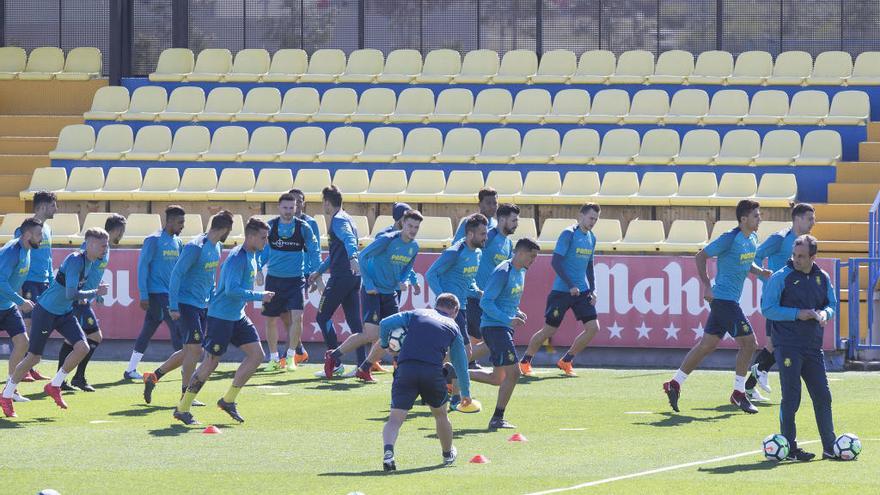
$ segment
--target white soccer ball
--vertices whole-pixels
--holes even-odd
[[[835,440],[833,447],[834,454],[843,460],[853,460],[858,457],[862,449],[861,443],[858,437],[851,433],[844,433]]]
[[[786,438],[780,434],[772,434],[763,439],[763,451],[766,459],[776,461],[782,461],[787,457],[790,451],[790,445]]]
[[[396,328],[391,331],[388,342],[388,347],[390,351],[395,352],[399,352],[401,349],[406,336],[406,328]]]

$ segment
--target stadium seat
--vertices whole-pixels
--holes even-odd
[[[812,72],[806,80],[806,85],[833,85],[838,86],[843,84],[851,77],[853,70],[853,61],[851,56],[848,52],[838,51],[828,51],[817,54]]]
[[[682,139],[679,154],[673,160],[674,165],[707,165],[712,163],[719,154],[721,146],[721,140],[719,135],[716,131],[707,129],[695,129],[687,132]]]
[[[708,113],[702,120],[701,124],[708,125],[735,125],[740,124],[743,119],[749,112],[749,101],[748,96],[745,91],[739,90],[722,90],[717,92],[713,95]]]
[[[370,231],[368,217],[361,215],[352,215],[352,219],[355,227],[356,232],[359,238],[359,247],[363,248],[366,245],[373,240],[369,236]]]
[[[514,202],[518,204],[554,204],[555,198],[561,190],[562,186],[562,181],[559,172],[555,171],[531,171],[527,173],[524,181],[522,181],[521,192],[515,195]]]
[[[471,203],[477,200],[477,194],[480,189],[484,187],[484,179],[481,171],[477,170],[452,170],[447,177],[446,187],[443,193],[444,202],[457,203]]]
[[[693,72],[687,79],[688,84],[720,85],[724,83],[733,73],[734,65],[733,57],[729,52],[716,50],[711,50],[702,52],[698,55]]]
[[[111,167],[107,174],[103,187],[92,194],[93,199],[101,201],[112,201],[116,200],[120,201],[131,200],[133,192],[140,190],[142,186],[143,179],[140,167],[122,166],[124,167]]]
[[[544,119],[544,123],[551,124],[582,124],[585,118],[590,112],[590,96],[588,92],[584,90],[574,89],[564,89],[556,93],[553,99],[553,103],[550,111]]]
[[[32,200],[34,192],[43,191],[56,192],[65,189],[67,182],[67,173],[66,169],[59,167],[41,167],[34,170],[30,180],[28,188],[20,192],[19,197],[23,200]]]
[[[167,102],[167,93],[164,88],[157,86],[143,86],[136,89],[132,94],[128,109],[120,116],[122,120],[141,121],[152,121],[156,120],[158,114],[165,110]]]
[[[606,205],[626,205],[630,203],[630,198],[637,194],[639,189],[639,180],[636,172],[606,172],[602,179],[601,186],[597,197],[597,201]]]
[[[323,93],[319,109],[312,118],[316,122],[347,122],[351,116],[357,109],[357,94],[352,88],[332,88]]]
[[[616,250],[626,252],[658,251],[661,243],[665,242],[666,236],[662,220],[643,220],[637,218],[629,222],[626,233],[620,243],[617,244]]]
[[[680,139],[677,131],[670,129],[651,129],[645,133],[642,137],[640,148],[638,153],[633,159],[633,163],[637,165],[670,165],[679,152]]]
[[[763,85],[771,75],[773,70],[773,59],[769,52],[762,51],[748,51],[738,54],[732,76],[727,78],[726,82],[731,85]]]
[[[277,201],[281,194],[287,193],[293,186],[293,172],[288,168],[284,169],[264,168],[260,170],[255,182],[251,191],[245,193],[245,200],[249,202],[270,202]]]
[[[170,48],[162,51],[159,57],[155,72],[149,74],[149,80],[155,82],[179,82],[184,80],[193,70],[195,62],[195,58],[193,52],[187,48]]]
[[[167,106],[157,117],[160,122],[171,121],[190,122],[195,120],[199,114],[205,110],[206,99],[204,91],[201,87],[195,86],[181,86],[173,90],[170,94]]]
[[[338,82],[343,83],[371,83],[376,81],[384,66],[384,57],[381,51],[374,49],[360,49],[352,51],[349,56],[348,61],[343,73],[339,75]]]
[[[327,248],[329,240],[329,236],[325,217],[321,214],[315,215],[313,217],[319,229],[321,246],[323,248]]]
[[[367,171],[362,169],[338,169],[335,173],[333,179],[333,185],[337,186],[342,194],[350,201],[360,201],[362,195],[367,192],[370,184],[369,176]]]
[[[443,145],[443,136],[439,129],[433,128],[414,128],[407,134],[405,143],[401,153],[397,158],[397,162],[402,163],[430,163],[436,155],[441,152]]]
[[[866,125],[870,117],[870,103],[868,94],[862,91],[842,91],[834,94],[829,111],[828,116],[823,119],[823,124],[828,125]]]
[[[485,84],[490,82],[493,77],[498,73],[499,67],[499,58],[498,53],[493,50],[485,49],[479,49],[467,52],[464,57],[459,73],[453,77],[452,82],[460,84]]]
[[[232,70],[233,58],[230,50],[221,48],[208,48],[199,52],[192,73],[186,76],[186,81],[191,82],[218,82],[223,80],[226,75]]]
[[[523,138],[521,150],[518,155],[513,157],[513,163],[522,164],[534,163],[535,164],[548,164],[560,153],[560,137],[557,130],[547,128],[545,129],[533,129],[528,131]]]
[[[796,92],[791,100],[789,111],[783,118],[783,123],[787,125],[817,125],[823,121],[828,115],[829,111],[829,100],[828,95],[825,91],[810,90]]]
[[[640,185],[636,195],[629,199],[629,204],[638,205],[670,206],[670,198],[678,192],[678,180],[675,172],[646,172],[642,177]]]
[[[336,49],[319,49],[312,53],[308,66],[307,71],[299,78],[299,82],[316,83],[326,83],[337,82],[337,78],[345,71],[346,59],[345,54],[342,50]]]
[[[201,154],[201,159],[205,161],[221,161],[225,162],[238,161],[241,154],[248,150],[249,136],[246,128],[239,126],[224,126],[217,129],[214,133],[211,140],[211,144],[207,152]]]
[[[364,151],[365,141],[363,130],[355,127],[338,127],[332,129],[327,139],[326,146],[323,153],[318,155],[317,160],[321,162],[354,162],[358,155]]]
[[[582,54],[575,72],[571,77],[568,82],[572,84],[605,84],[614,73],[616,64],[616,58],[612,51],[604,50],[589,50]]]
[[[552,163],[565,164],[580,164],[584,165],[594,163],[600,151],[600,138],[598,132],[594,129],[574,129],[565,133],[563,137],[559,152]]]
[[[267,50],[263,49],[244,49],[237,52],[235,55],[233,64],[229,73],[224,76],[223,80],[226,82],[260,82],[264,76],[268,73],[271,63],[270,56]]]
[[[483,140],[482,148],[479,154],[474,157],[475,163],[498,164],[504,164],[511,163],[514,157],[520,153],[521,145],[521,137],[518,130],[510,128],[495,128],[488,131]]]
[[[27,61],[27,55],[25,49],[18,47],[6,46],[0,48],[0,80],[11,80],[16,78],[18,74],[25,70]]]
[[[133,145],[130,151],[126,152],[124,156],[125,160],[134,161],[138,160],[149,161],[157,161],[161,159],[163,154],[167,153],[171,150],[172,142],[172,136],[171,131],[168,127],[160,125],[148,125],[140,129],[135,137]]]
[[[288,137],[284,128],[276,126],[262,126],[255,129],[251,135],[249,141],[246,151],[240,157],[243,162],[273,162],[278,161],[280,155],[284,153],[287,147]]]
[[[812,72],[813,68],[813,61],[812,57],[809,53],[802,51],[786,51],[779,54],[776,59],[771,77],[767,81],[767,85],[803,85]]]
[[[304,191],[306,202],[320,200],[321,196],[321,192],[323,188],[331,184],[331,179],[330,172],[325,169],[299,169],[294,180],[294,187]],[[325,227],[322,232],[327,232]]]
[[[183,173],[177,190],[172,193],[172,200],[177,201],[206,201],[211,197],[218,184],[217,171],[213,168],[203,168],[186,168]]]
[[[244,242],[244,221],[242,215],[234,214],[233,217],[233,223],[232,228],[226,240],[223,244],[225,247],[229,247],[241,244]],[[213,214],[208,222],[209,226],[213,218]]]
[[[33,216],[33,213],[6,213],[2,219],[2,224],[0,224],[0,242],[5,243],[13,239],[15,230],[19,228],[24,220]]]
[[[82,223],[80,237],[84,237],[86,231],[91,228],[104,228],[107,218],[114,214],[113,213],[105,212],[88,212],[86,215]]]
[[[758,230],[756,233],[758,237],[758,244],[762,243],[772,234],[784,230],[790,229],[792,225],[791,222],[781,221],[762,221],[759,225]]]
[[[85,166],[72,168],[65,189],[56,193],[59,200],[92,200],[94,196],[94,192],[99,190],[104,186],[105,178],[103,168],[99,166],[95,167],[89,167]]]
[[[536,74],[530,78],[530,82],[534,84],[559,84],[566,83],[573,76],[577,69],[577,57],[572,51],[561,49],[547,51],[542,54]]]
[[[361,93],[357,109],[351,117],[351,122],[385,123],[394,111],[396,103],[396,97],[394,91],[388,88],[370,88]]]
[[[515,196],[521,192],[523,187],[523,179],[520,171],[516,170],[491,170],[486,177],[486,187],[490,187],[495,189],[499,195],[498,202],[512,202]]]
[[[713,163],[717,165],[740,165],[745,166],[752,165],[759,154],[761,149],[761,139],[756,131],[749,129],[736,129],[728,132],[724,135],[720,151],[718,155]]]
[[[520,217],[518,219],[518,225],[516,231],[507,237],[515,244],[520,239],[525,238],[529,238],[535,241],[538,237],[538,232],[535,220],[534,218]]]
[[[636,130],[629,128],[623,129],[613,129],[609,131],[603,136],[600,151],[596,158],[596,163],[600,164],[609,165],[615,164],[620,165],[630,164],[634,156],[639,153],[640,145],[640,138],[639,134]]]
[[[437,98],[436,106],[432,113],[428,116],[428,121],[433,123],[438,122],[461,123],[470,115],[474,108],[474,99],[473,94],[470,90],[461,88],[452,88],[441,91]]]
[[[55,245],[81,243],[82,239],[79,237],[80,229],[80,224],[78,214],[74,213],[56,213],[52,219],[45,221],[50,226],[52,233],[52,244]]]
[[[795,174],[773,173],[767,173],[762,175],[756,194],[754,199],[760,203],[762,207],[776,207],[785,208],[790,206],[796,198],[797,194],[797,184]]]
[[[670,198],[670,206],[709,206],[711,198],[716,194],[718,186],[717,178],[714,172],[685,172],[681,177],[677,193]]]
[[[625,90],[615,89],[601,90],[594,96],[589,114],[583,117],[582,122],[589,124],[617,124],[621,123],[623,118],[629,113],[630,105],[629,95]]]
[[[538,124],[543,123],[545,116],[550,112],[552,105],[550,93],[546,90],[533,88],[519,91],[516,95],[512,108],[504,120],[504,123],[525,123]]]
[[[562,231],[576,223],[573,219],[563,218],[547,218],[543,221],[537,241],[542,251],[552,252],[555,247],[559,237]]]
[[[754,161],[754,165],[759,166],[779,166],[792,165],[799,154],[801,150],[801,141],[800,136],[795,130],[773,130],[764,135],[759,155]]]
[[[600,189],[600,180],[597,172],[593,171],[570,171],[565,174],[560,191],[554,202],[561,205],[582,204],[588,200],[596,198]]]
[[[243,95],[241,89],[237,87],[218,87],[210,91],[207,98],[204,111],[197,116],[196,121],[213,121],[224,122],[232,121],[236,115],[242,110],[243,104]]]
[[[623,121],[627,124],[656,124],[660,123],[669,111],[670,106],[668,93],[664,90],[650,89],[652,90],[641,90],[634,94],[632,100],[628,114],[624,116]]]
[[[61,129],[55,149],[49,152],[49,158],[53,160],[78,160],[83,158],[87,152],[93,151],[95,144],[95,134],[94,130],[91,126],[82,124],[67,125]]]
[[[91,79],[100,77],[102,70],[102,55],[99,49],[92,47],[78,47],[71,50],[67,55],[62,72],[55,74],[56,80],[73,81],[86,81]]]
[[[375,239],[386,227],[391,226],[394,222],[392,215],[378,215],[374,221],[370,235],[372,237]]]
[[[596,237],[596,241],[595,251],[610,252],[615,250],[622,240],[623,234],[619,219],[600,218],[591,230]],[[569,225],[574,224],[573,220],[569,220]]]
[[[394,111],[388,120],[393,123],[427,123],[430,115],[434,112],[434,96],[432,91],[427,88],[406,88],[398,95]]]
[[[406,171],[402,170],[386,170],[380,169],[374,171],[370,180],[368,189],[361,196],[362,201],[382,203],[391,203],[397,201],[398,196],[404,193],[407,187],[407,182]],[[393,129],[400,132],[400,129]]]
[[[694,253],[705,247],[708,242],[708,234],[706,223],[702,220],[674,220],[670,226],[668,235],[665,241],[659,244],[659,251],[664,252],[675,252]]]
[[[301,76],[308,70],[308,55],[303,49],[280,49],[274,53],[268,72],[262,79],[263,82],[297,82]]]
[[[202,155],[209,150],[211,143],[211,138],[209,130],[205,127],[201,126],[185,126],[178,129],[175,133],[171,148],[169,152],[163,155],[164,161],[182,161],[186,162],[199,160]]]
[[[90,110],[83,114],[84,120],[116,120],[128,109],[130,96],[128,89],[122,86],[106,86],[98,89],[94,96]],[[0,65],[2,62],[2,52],[0,52]]]
[[[441,152],[435,156],[436,161],[440,163],[470,163],[480,152],[482,145],[482,139],[479,130],[472,128],[454,128],[446,134]]]
[[[652,74],[647,74],[647,82],[651,84],[683,84],[693,72],[695,68],[693,54],[687,51],[681,50],[669,50],[660,54],[658,58]]]
[[[632,50],[623,52],[618,58],[617,63],[614,73],[608,78],[608,82],[612,84],[641,84],[645,82],[648,76],[654,73],[654,56],[651,52],[643,50]]]
[[[443,170],[435,170],[419,169],[411,172],[405,191],[399,196],[398,200],[401,201],[417,203],[435,203],[444,201],[443,191],[446,187],[446,179]]]
[[[536,75],[538,67],[538,59],[536,53],[532,50],[524,50],[520,49],[508,51],[503,55],[500,66],[496,75],[491,78],[491,82],[497,84],[526,84],[532,77]]]
[[[417,237],[417,241],[420,248],[427,249],[445,249],[451,245],[454,233],[452,223],[450,217],[426,216],[421,223]]]
[[[17,75],[20,80],[50,80],[63,70],[65,59],[63,51],[59,48],[55,47],[40,47],[32,50],[29,55],[25,70]]]
[[[403,133],[399,127],[377,127],[369,132],[363,152],[358,157],[358,162],[373,163],[389,163],[395,160],[397,156],[401,153],[404,145],[404,138]]]
[[[466,123],[503,123],[512,110],[513,100],[509,91],[505,89],[494,88],[480,91],[477,95],[472,113],[464,118]]]
[[[781,124],[783,119],[788,112],[789,106],[789,99],[788,94],[780,90],[766,90],[756,92],[752,97],[748,113],[741,122],[746,125],[777,125]]]
[[[177,168],[150,167],[146,170],[141,188],[132,192],[132,199],[136,201],[165,201],[170,200],[172,193],[177,190],[180,182],[180,176]]]
[[[803,139],[802,148],[800,154],[794,161],[794,165],[798,166],[815,165],[833,165],[841,158],[842,152],[842,146],[840,134],[835,131],[829,130],[814,130],[806,134]]]
[[[179,236],[184,243],[190,242],[197,236],[205,232],[201,214],[197,213],[187,213],[184,217],[184,226]]]
[[[663,124],[683,124],[694,125],[699,124],[709,111],[709,96],[705,91],[697,89],[685,89],[676,91],[673,95],[668,111],[662,119]]]
[[[743,199],[753,199],[757,191],[757,182],[754,174],[750,173],[724,173],[718,184],[718,189],[714,197],[710,199],[711,206],[734,206]]]
[[[308,87],[297,87],[288,90],[285,92],[279,113],[274,116],[275,122],[308,122],[318,110],[320,106],[320,98],[316,89]]]
[[[737,227],[739,222],[732,220],[719,220],[714,223],[710,237],[710,242],[715,240],[725,233]]]
[[[880,85],[880,52],[876,51],[861,52],[856,58],[851,76],[847,81],[849,86],[862,85]]]
[[[287,148],[285,152],[279,157],[281,162],[312,162],[317,160],[318,155],[324,152],[326,144],[326,136],[324,130],[319,127],[296,127],[290,134]]]
[[[416,78],[416,83],[427,84],[446,84],[451,82],[453,78],[461,72],[462,65],[460,52],[449,49],[438,49],[431,51],[426,55],[422,71]]]
[[[413,82],[422,70],[422,58],[419,50],[407,49],[398,49],[390,52],[386,58],[383,70],[376,79],[376,82],[384,84],[397,83],[407,84]]]
[[[123,155],[132,149],[134,139],[131,126],[120,124],[112,124],[103,127],[99,130],[95,144],[94,149],[86,153],[85,159],[90,160],[118,160],[122,159]]]
[[[219,201],[241,201],[246,199],[246,195],[254,188],[255,182],[254,170],[247,168],[233,168],[229,167],[222,170],[216,184],[215,190],[209,193],[208,199]]]
[[[277,88],[265,87],[258,87],[248,91],[241,110],[235,116],[235,121],[250,122],[267,122],[274,119],[274,115],[279,113],[282,101],[281,93]]]

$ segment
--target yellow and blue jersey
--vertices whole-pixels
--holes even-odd
[[[42,228],[42,238],[39,248],[31,250],[30,257],[30,268],[25,280],[28,281],[42,283],[49,283],[52,277],[53,271],[51,226],[44,222]],[[19,226],[14,233],[14,238],[19,238],[21,235],[21,230]]]
[[[404,243],[400,231],[392,231],[388,233],[378,235],[375,240],[360,253],[359,257],[361,264],[362,279],[364,289],[368,291],[374,290],[381,294],[394,294],[399,288],[399,284],[408,280],[412,272],[412,268],[419,249],[418,243],[414,240]]]
[[[86,289],[86,284],[90,277],[95,277],[97,272],[103,272],[101,260],[89,261],[84,251],[77,250],[66,257],[49,287],[37,300],[40,306],[47,311],[58,317],[72,311],[74,300],[91,299],[96,297],[97,289]]]
[[[150,294],[168,294],[171,274],[178,260],[183,244],[178,236],[170,234],[164,229],[147,237],[144,241],[138,260],[138,288],[141,300],[147,300]]]
[[[221,254],[221,242],[211,243],[207,235],[203,233],[185,245],[171,275],[169,287],[169,308],[173,311],[178,311],[180,302],[198,308],[206,309],[214,287],[215,278]]]
[[[265,292],[253,290],[257,266],[254,253],[248,252],[240,245],[232,249],[222,266],[218,283],[212,295],[208,305],[208,316],[229,321],[237,321],[245,317],[244,308],[249,301],[261,301]]]
[[[467,296],[477,290],[475,280],[480,262],[481,254],[481,248],[471,249],[464,240],[460,240],[445,250],[430,267],[426,274],[427,283],[431,290],[437,295],[448,292],[454,294],[459,300],[461,311],[467,307]]]
[[[561,267],[562,274],[556,273],[552,287],[553,291],[569,292],[571,288],[565,279],[569,281],[582,292],[594,290],[588,278],[588,273],[591,269],[593,260],[596,242],[595,234],[591,231],[585,232],[576,224],[563,230],[560,234],[553,253],[561,257]]]
[[[767,268],[773,272],[775,272],[783,268],[791,257],[793,250],[793,245],[797,236],[792,228],[788,228],[779,231],[772,234],[762,243],[757,248],[755,259],[755,265],[762,266],[765,259],[767,260]]]
[[[98,265],[94,270],[90,270],[83,288],[85,290],[96,290],[102,282],[104,273],[109,263],[110,253],[110,249],[108,249],[106,255],[97,261]],[[82,242],[80,249],[86,251],[86,242]]]
[[[742,293],[744,282],[755,260],[757,248],[757,235],[753,231],[749,236],[745,236],[739,227],[735,227],[707,245],[703,250],[708,256],[717,258],[715,282],[712,288],[714,298],[730,301],[738,302]]]
[[[30,250],[24,248],[18,238],[14,238],[6,243],[0,250],[0,310],[10,309],[24,302],[19,292],[29,272],[30,264]]]
[[[316,271],[323,273],[329,270],[331,276],[353,277],[349,260],[358,254],[358,233],[353,220],[344,210],[340,210],[330,219],[329,234],[329,255],[320,265]]]
[[[496,267],[502,262],[510,259],[513,251],[513,242],[506,236],[501,233],[496,226],[492,228],[488,231],[486,243],[482,249],[481,257],[475,281],[478,288],[484,290]]]
[[[465,238],[466,232],[466,221],[468,217],[466,216],[461,219],[457,228],[455,234],[453,238],[453,244]],[[497,219],[494,217],[487,218],[488,222],[488,228],[491,229],[497,227]]]
[[[502,262],[495,268],[484,289],[484,293],[480,301],[482,312],[480,327],[501,327],[510,328],[510,321],[518,315],[519,307],[524,288],[526,268],[516,269],[510,259]]]
[[[270,230],[267,244],[257,257],[258,270],[262,270],[263,266],[268,266],[267,274],[274,277],[285,278],[291,278],[307,276],[317,269],[320,264],[320,247],[318,236],[307,222],[299,218],[294,217],[290,223],[282,223],[279,216],[269,221]]]

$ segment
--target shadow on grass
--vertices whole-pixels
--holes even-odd
[[[414,418],[433,418],[433,414],[429,411],[410,411],[407,415],[407,419]],[[369,421],[383,422],[387,421],[388,417],[386,414],[386,416],[370,418],[365,419]]]
[[[189,433],[191,431],[199,432],[199,431],[197,426],[191,427],[181,424],[174,424],[165,428],[149,430],[149,435],[156,437],[174,437]]]
[[[365,386],[364,384],[347,381],[322,381],[322,382],[312,387],[306,387],[307,389],[314,390],[347,390],[359,388]]]
[[[575,377],[570,377],[563,374],[557,375],[539,375],[531,376],[521,375],[518,381],[517,385],[526,385],[537,382],[541,382],[551,380],[566,379],[570,379]]]
[[[24,419],[20,418],[14,419],[9,419],[0,417],[0,429],[13,429],[22,428],[29,425],[47,424],[56,422],[56,418],[47,417],[33,418],[28,418]]]
[[[457,428],[453,428],[453,438],[462,438],[469,435],[485,434],[489,433],[493,433],[493,431],[486,428],[467,428],[461,429]],[[418,431],[431,431],[432,433],[425,436],[425,438],[438,439],[435,428],[419,428]]]
[[[738,464],[704,468],[700,467],[697,471],[712,474],[733,474],[741,472],[770,471],[779,467],[790,465],[792,463],[782,463],[774,461],[764,460],[748,464]]]
[[[373,470],[354,472],[335,472],[319,473],[318,476],[337,477],[364,477],[389,476],[427,472],[445,468],[446,466],[442,464],[431,466],[426,466],[415,468],[403,469],[399,469],[393,472],[386,472],[382,470]]]
[[[658,413],[665,418],[657,421],[632,423],[636,425],[659,427],[673,427],[692,423],[715,422],[732,417],[736,414],[728,413],[707,417],[698,417],[669,412]]]
[[[109,416],[141,417],[149,415],[159,411],[168,411],[173,410],[176,406],[168,406],[148,405],[144,404],[142,405],[138,405],[134,408],[125,410],[115,411],[108,413]]]
[[[659,371],[655,372],[636,374],[629,374],[617,376],[614,376],[613,379],[628,379],[646,377],[651,376],[655,376],[666,375],[669,373],[666,371]]]

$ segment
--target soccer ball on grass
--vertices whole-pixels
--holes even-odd
[[[790,445],[786,438],[780,434],[772,434],[763,439],[763,451],[766,459],[774,461],[782,461],[787,457],[790,451]]]

